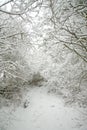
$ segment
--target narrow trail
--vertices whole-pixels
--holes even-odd
[[[13,114],[15,118],[15,120],[13,119],[7,128],[7,130],[87,130],[85,125],[85,129],[83,126],[79,127],[82,124],[79,124],[79,120],[78,120],[80,117],[79,112],[78,112],[73,108],[64,106],[64,104],[62,100],[56,96],[52,94],[48,94],[46,90],[42,86],[41,88],[37,87],[30,90],[28,94],[26,95],[25,100],[27,99],[29,102],[28,107],[24,108],[21,106],[18,108],[16,110]]]

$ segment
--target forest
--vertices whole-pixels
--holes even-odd
[[[87,0],[0,0],[0,130],[49,130],[87,130]]]

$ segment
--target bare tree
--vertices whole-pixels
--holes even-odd
[[[63,1],[59,0],[50,0],[50,5],[52,12],[52,17],[51,19],[54,25],[55,29],[57,33],[54,34],[56,39],[57,39],[58,43],[61,43],[65,45],[65,47],[66,47],[71,50],[71,51],[75,53],[82,59],[86,62],[87,62],[87,24],[86,26],[87,18],[87,9],[86,11],[87,6],[87,2],[85,0],[81,1],[82,0],[77,1],[73,1],[69,0],[68,1],[64,0]]]
[[[27,23],[31,21],[28,20],[29,13],[30,13],[36,9],[38,5],[40,7],[42,3],[42,1],[36,0],[15,0],[8,0],[0,5],[0,86],[0,94],[4,95],[3,94],[5,89],[5,92],[9,87],[10,91],[13,86],[14,89],[15,85],[19,87],[21,86],[21,82],[27,82],[29,74],[31,73],[29,68],[24,58],[26,56],[22,55],[21,56],[21,51],[24,49],[20,46],[27,48],[27,46],[31,46],[30,40],[28,35],[29,35],[27,31],[25,29],[25,25],[27,20]]]

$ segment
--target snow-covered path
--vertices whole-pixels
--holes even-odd
[[[8,130],[87,130],[85,125],[85,129],[82,125],[82,127],[78,127],[79,120],[78,120],[80,117],[79,112],[73,108],[64,106],[63,100],[62,102],[57,96],[56,96],[52,94],[48,94],[45,90],[44,88],[40,88],[36,87],[38,88],[34,88],[30,91],[29,91],[28,95],[26,95],[25,99],[29,100],[29,106],[27,108],[23,108],[23,106],[20,107],[16,109],[17,110],[13,113],[13,117],[15,117],[15,121],[14,118],[9,125],[7,129]]]

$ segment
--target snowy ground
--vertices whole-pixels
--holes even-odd
[[[0,109],[0,114],[2,118],[0,120],[2,121],[0,130],[5,130],[4,128],[6,128],[6,130],[83,130],[87,130],[86,120],[84,120],[81,113],[80,114],[81,109],[78,108],[65,106],[63,100],[57,96],[52,94],[47,93],[47,89],[46,89],[42,87],[34,87],[36,88],[32,88],[25,97],[23,102],[26,100],[29,101],[28,107],[26,108],[23,107],[23,103],[22,103],[20,107],[19,107],[14,110],[11,109],[6,107],[1,110]],[[2,120],[3,117],[3,122]],[[4,123],[4,127],[3,125]]]

